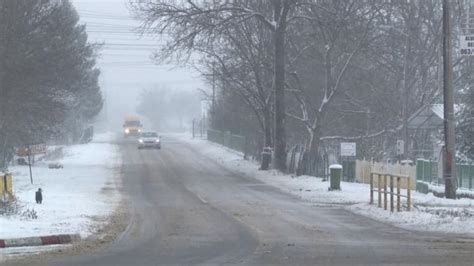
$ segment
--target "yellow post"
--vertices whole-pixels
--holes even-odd
[[[13,196],[13,184],[12,175],[10,174],[2,174],[4,175],[0,175],[0,195],[7,196]]]

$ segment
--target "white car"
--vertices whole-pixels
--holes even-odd
[[[150,131],[145,131],[140,133],[138,141],[138,149],[149,148],[161,149],[161,141],[159,136],[156,132]]]

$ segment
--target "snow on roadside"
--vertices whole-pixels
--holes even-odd
[[[13,166],[9,168],[14,180],[14,191],[22,211],[33,210],[37,213],[38,219],[29,219],[24,215],[0,216],[0,239],[57,234],[72,234],[79,233],[83,238],[91,235],[97,227],[113,211],[120,200],[120,194],[115,192],[120,184],[116,177],[118,167],[122,164],[118,146],[110,143],[114,140],[115,135],[108,133],[96,135],[93,142],[86,144],[67,146],[63,147],[64,157],[55,161],[60,163],[65,167],[61,169],[49,169],[48,165],[52,161],[39,161],[32,168],[34,185],[30,183],[29,170],[27,166]],[[35,204],[35,191],[41,187],[43,191],[43,204]]]
[[[243,154],[214,143],[199,139],[193,139],[185,135],[176,135],[176,137],[198,149],[202,154],[215,160],[232,171],[253,177],[287,192],[314,203],[342,205],[347,209],[355,213],[404,228],[412,230],[466,234],[474,234],[474,199],[464,199],[454,200],[435,197],[432,193],[424,194],[413,191],[412,196],[414,207],[412,211],[408,212],[393,213],[379,208],[375,205],[368,204],[370,188],[368,184],[341,182],[341,191],[328,191],[329,183],[321,178],[306,176],[297,177],[283,174],[273,170],[267,171],[259,171],[257,162],[243,160]]]

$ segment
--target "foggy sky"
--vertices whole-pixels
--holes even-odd
[[[206,87],[198,74],[190,69],[178,68],[174,65],[156,65],[150,59],[152,51],[156,50],[163,41],[151,36],[140,36],[133,31],[140,23],[132,19],[127,8],[129,0],[71,0],[79,13],[81,22],[87,24],[87,31],[91,42],[105,43],[101,51],[101,56],[98,61],[98,65],[102,72],[100,83],[106,101],[101,119],[108,120],[114,127],[121,123],[127,114],[136,114],[137,95],[145,88],[154,88],[162,87],[179,90],[193,90]]]

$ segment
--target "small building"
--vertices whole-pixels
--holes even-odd
[[[417,158],[422,158],[436,160],[440,157],[441,149],[443,142],[444,104],[429,104],[422,107],[409,117],[408,122],[408,127],[411,143],[408,153],[413,155]],[[455,105],[455,113],[459,111],[459,107]]]

